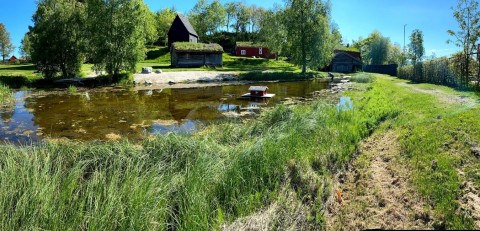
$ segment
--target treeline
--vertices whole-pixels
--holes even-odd
[[[66,78],[78,76],[82,64],[86,62],[92,63],[97,71],[105,70],[108,74],[116,76],[123,72],[133,72],[137,62],[145,58],[146,46],[156,43],[165,44],[167,40],[167,33],[177,13],[175,9],[163,9],[154,14],[146,5],[143,0],[121,0],[113,1],[91,0],[39,0],[37,4],[37,9],[33,16],[33,25],[22,41],[21,52],[31,59],[46,78],[52,78],[60,75]],[[332,26],[330,1],[317,0],[287,0],[284,5],[277,5],[272,9],[266,9],[252,5],[248,6],[240,2],[227,2],[224,6],[218,1],[199,0],[187,15],[200,37],[200,42],[218,42],[223,40],[238,41],[252,41],[265,44],[271,51],[288,56],[293,63],[302,66],[303,74],[309,69],[317,69],[327,65],[332,57],[334,47],[340,44],[341,36],[337,28]],[[225,38],[227,34],[231,39]]]
[[[22,50],[30,55],[31,59],[46,78],[56,77],[59,73],[66,78],[79,76],[82,64],[87,61],[93,63],[96,70],[105,70],[109,75],[117,76],[124,71],[134,71],[136,63],[145,57],[145,45],[156,39],[155,17],[142,0],[119,0],[113,1],[91,0],[80,1],[76,0],[39,0],[37,4],[37,9],[32,18],[34,25],[25,36],[22,42]]]

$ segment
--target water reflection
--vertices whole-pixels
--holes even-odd
[[[120,88],[106,88],[80,91],[75,94],[70,94],[65,91],[19,91],[15,93],[16,103],[14,108],[1,108],[0,113],[1,119],[0,140],[7,141],[25,143],[40,141],[44,137],[78,139],[82,140],[107,139],[107,135],[113,134],[132,139],[137,139],[149,134],[164,134],[170,132],[182,132],[189,133],[195,131],[202,123],[219,120],[226,117],[221,113],[230,112],[238,113],[242,110],[253,110],[259,107],[274,106],[287,97],[305,97],[310,93],[327,87],[327,83],[323,81],[300,81],[302,82],[264,83],[269,87],[269,91],[276,94],[274,98],[259,101],[238,99],[242,94],[246,93],[250,85],[215,86],[181,89],[153,89],[136,91]]]

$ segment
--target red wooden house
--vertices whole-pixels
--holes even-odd
[[[17,59],[18,60],[15,56],[11,56],[9,60],[10,63],[14,63]]]
[[[237,41],[235,50],[236,56],[245,57],[257,57],[273,59],[276,57],[275,53],[271,53],[268,48],[260,44],[256,44],[251,42],[238,42]]]
[[[259,97],[266,96],[268,92],[267,93],[268,87],[266,86],[252,86],[249,88],[250,94],[250,96]]]

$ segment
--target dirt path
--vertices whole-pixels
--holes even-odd
[[[433,95],[438,98],[439,102],[443,104],[449,105],[456,104],[460,104],[468,107],[472,107],[479,103],[474,99],[469,97],[460,95],[456,95],[437,89],[429,89],[421,88],[417,86],[414,84],[410,84],[403,82],[397,84],[406,87],[413,90],[417,92]]]
[[[386,133],[372,136],[361,145],[361,152],[348,172],[338,177],[334,186],[335,191],[330,200],[327,215],[327,230],[354,230],[378,228],[387,229],[427,229],[431,227],[431,215],[425,209],[424,203],[420,197],[416,195],[409,181],[410,177],[408,169],[400,163],[400,146],[394,133],[390,131]]]

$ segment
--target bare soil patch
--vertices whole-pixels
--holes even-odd
[[[384,134],[376,134],[361,144],[360,156],[352,163],[350,170],[343,174],[339,175],[335,181],[334,188],[335,192],[330,199],[327,211],[327,230],[341,230],[384,229],[431,229],[433,221],[427,206],[422,199],[415,192],[409,180],[410,176],[408,168],[401,163],[400,146],[394,133],[390,131]]]

